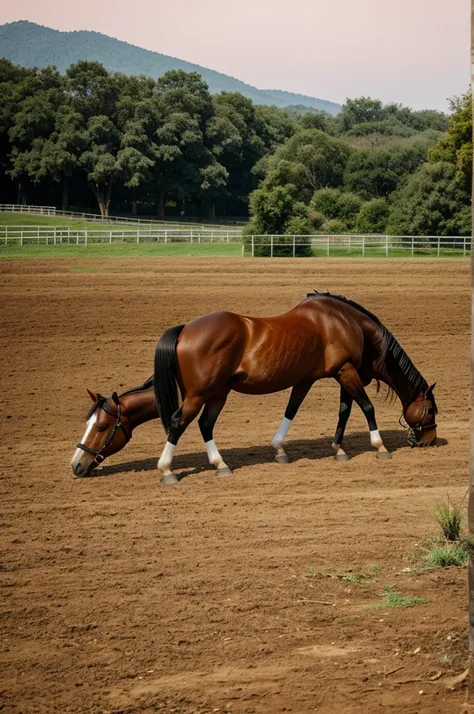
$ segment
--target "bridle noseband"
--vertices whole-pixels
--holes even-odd
[[[428,411],[427,401],[428,399],[428,394],[424,394],[422,399],[418,399],[413,402],[408,406],[423,401],[423,409],[422,414],[419,420],[415,426],[411,426],[407,423],[403,412],[399,419],[399,422],[401,426],[408,429],[408,441],[412,436],[416,440],[416,432],[419,432],[420,435],[425,430],[436,428],[438,424],[434,423],[425,425],[422,423]]]
[[[93,408],[92,413],[98,408],[102,409],[107,413],[115,418],[116,420],[110,433],[103,446],[98,450],[92,449],[84,444],[80,443],[77,444],[77,448],[81,449],[95,457],[92,463],[95,464],[95,467],[100,465],[105,458],[101,453],[109,447],[113,440],[117,429],[121,428],[126,440],[125,445],[131,440],[131,433],[127,433],[124,425],[121,421],[122,413],[122,409],[119,398],[116,392],[114,392],[111,397],[117,407],[117,414],[112,410],[107,403],[107,398],[100,395],[98,400]]]

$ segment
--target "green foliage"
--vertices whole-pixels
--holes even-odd
[[[466,235],[470,233],[470,211],[468,203],[469,197],[461,188],[456,179],[456,169],[454,165],[446,162],[430,163],[422,164],[417,172],[413,174],[395,196],[387,227],[387,233],[399,235]]]
[[[355,226],[356,233],[381,234],[385,232],[390,211],[388,203],[383,199],[373,199],[362,205],[356,219]]]
[[[342,220],[338,219],[327,219],[321,227],[321,232],[325,234],[334,234],[338,235],[345,234],[349,233],[350,231],[348,224]]]
[[[389,196],[409,174],[413,173],[426,159],[427,147],[425,142],[419,141],[416,145],[410,146],[397,145],[390,147],[357,150],[353,151],[348,161],[344,177],[344,183],[347,189],[357,193],[366,199]]]
[[[469,90],[466,94],[457,97],[450,101],[450,106],[452,113],[449,121],[448,131],[429,152],[429,161],[434,162],[448,162],[456,167],[456,180],[467,193],[471,192],[472,178],[472,94]]]
[[[451,503],[448,496],[447,500],[436,504],[433,514],[440,527],[445,538],[449,541],[459,541],[462,521],[461,509],[462,503],[456,506]]]
[[[425,556],[425,562],[428,567],[438,567],[463,566],[467,562],[468,552],[466,548],[461,544],[446,544],[444,545],[438,545],[432,548]]]
[[[316,191],[310,203],[310,210],[315,214],[320,214],[326,221],[330,219],[337,219],[348,226],[353,225],[362,205],[362,200],[355,194],[337,189],[326,188]]]
[[[404,596],[394,590],[392,586],[385,586],[382,593],[384,603],[379,604],[378,607],[399,608],[405,608],[412,607],[419,604],[425,604],[429,601],[425,598],[416,596],[411,597],[409,596]]]

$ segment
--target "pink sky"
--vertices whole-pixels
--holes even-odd
[[[343,103],[346,97],[373,96],[386,101],[396,101],[415,108],[447,108],[446,98],[467,91],[470,77],[470,0],[290,0],[171,0],[135,0],[126,3],[115,0],[82,0],[75,4],[60,0],[17,0],[3,3],[0,9],[0,24],[22,19],[62,30],[95,30],[142,47],[184,59],[228,74],[261,88],[284,89]]]

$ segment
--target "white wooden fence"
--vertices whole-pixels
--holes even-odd
[[[470,253],[471,245],[471,236],[409,236],[346,234],[341,235],[331,234],[327,235],[255,235],[247,238],[247,251],[252,257],[259,256],[275,257],[283,255],[296,257],[305,254],[309,245],[313,256],[355,256],[366,257],[373,256],[388,257],[396,255],[400,256],[431,255],[439,257],[450,255],[460,255],[465,256]]]
[[[78,230],[69,227],[27,226],[0,226],[0,247],[10,245],[87,245],[93,243],[174,243],[178,242],[195,243],[225,243],[236,242],[241,243],[241,235],[233,231],[217,228],[197,229],[193,226],[174,228],[153,227],[147,228],[126,228],[103,230]]]
[[[156,219],[148,219],[114,216],[104,217],[98,214],[79,212],[64,211],[57,209],[53,206],[36,206],[17,204],[0,204],[0,212],[4,212],[28,214],[47,216],[55,216],[73,218],[102,223],[115,223],[137,225],[147,225],[173,229],[179,228],[188,229],[191,227],[202,230],[210,230],[213,224],[196,223],[192,218],[188,221],[167,221]],[[234,225],[224,226],[216,223],[216,228],[224,228],[230,232],[234,232],[240,235],[242,232],[242,226]]]

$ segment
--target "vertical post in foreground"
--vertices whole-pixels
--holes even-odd
[[[270,257],[274,258],[273,257],[273,241],[274,237],[275,236],[271,235],[271,246]]]
[[[472,329],[471,334],[471,380],[470,401],[471,405],[470,428],[470,447],[469,480],[468,520],[469,540],[468,581],[469,639],[469,671],[467,700],[470,711],[474,711],[474,546],[474,430],[474,417],[473,413],[474,399],[474,333]],[[474,326],[474,252],[471,247],[471,322]],[[473,67],[474,57],[474,0],[471,0],[471,68]],[[471,85],[474,80],[474,75],[471,74]],[[471,192],[474,198],[474,186]]]
[[[252,259],[254,256],[254,237],[252,234],[251,241],[251,253]]]

